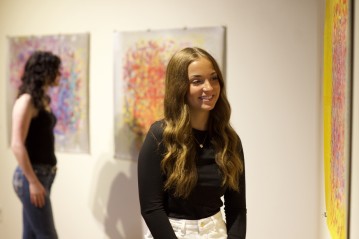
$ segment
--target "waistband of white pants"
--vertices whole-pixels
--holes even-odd
[[[195,220],[182,219],[174,218],[169,217],[169,218],[171,221],[171,223],[175,223],[177,222],[182,224],[183,223],[184,223],[189,226],[189,225],[193,225],[195,226],[207,224],[209,222],[215,220],[223,220],[221,211],[218,212],[212,216],[201,219]]]

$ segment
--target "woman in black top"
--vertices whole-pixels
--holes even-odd
[[[13,179],[13,185],[16,192],[23,205],[23,238],[43,238],[54,239],[58,238],[54,223],[50,198],[50,191],[56,172],[56,161],[54,146],[54,138],[53,129],[56,123],[56,116],[51,112],[50,105],[50,99],[47,93],[48,88],[54,86],[58,86],[61,76],[60,68],[61,62],[59,57],[49,52],[35,51],[26,62],[23,75],[21,79],[22,83],[19,89],[18,96],[15,102],[13,110],[12,127],[12,137],[11,148],[18,162],[18,166],[15,171]]]
[[[166,74],[164,106],[164,119],[156,122],[151,126],[140,152],[138,162],[138,173],[139,195],[142,215],[150,231],[144,238],[166,239],[177,238],[246,238],[246,211],[244,155],[240,139],[230,124],[230,115],[231,111],[224,87],[224,81],[218,65],[213,57],[203,49],[197,48],[185,48],[174,55],[168,63]],[[224,200],[225,225],[221,215],[222,196]]]

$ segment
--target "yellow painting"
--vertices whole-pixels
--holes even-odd
[[[326,13],[324,37],[324,77],[323,81],[324,123],[324,160],[325,182],[325,194],[327,223],[330,234],[333,239],[347,239],[348,231],[349,191],[350,140],[351,94],[351,81],[352,76],[351,71],[351,23],[350,2],[347,0],[326,0]]]

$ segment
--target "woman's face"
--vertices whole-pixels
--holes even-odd
[[[201,57],[191,63],[188,67],[189,89],[187,96],[187,101],[191,111],[209,111],[213,109],[219,97],[220,93],[220,84],[219,79],[215,70],[211,62],[207,58]]]
[[[53,82],[51,86],[58,86],[60,82],[62,74],[62,67],[60,67],[58,71],[54,81]]]

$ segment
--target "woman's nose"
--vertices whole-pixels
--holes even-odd
[[[204,91],[209,91],[213,89],[213,88],[209,80],[205,80],[205,82],[203,88]]]

